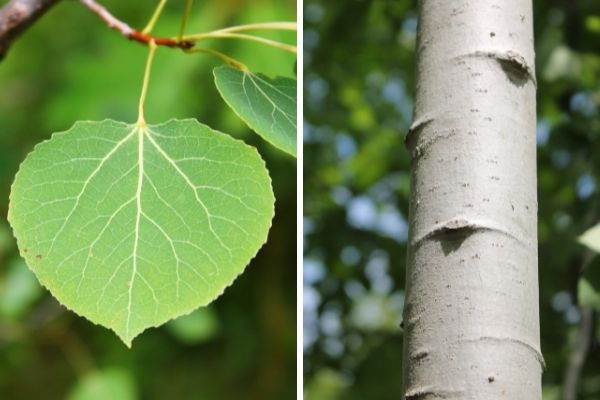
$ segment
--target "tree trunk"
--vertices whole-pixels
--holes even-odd
[[[537,264],[536,127],[536,115],[532,7],[531,0],[420,0],[417,54],[417,84],[414,120],[406,142],[412,157],[409,247],[405,315],[403,394],[405,399],[541,400],[541,375],[544,362],[540,351]]]

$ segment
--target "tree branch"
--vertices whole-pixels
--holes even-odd
[[[564,400],[577,400],[578,383],[590,347],[594,326],[593,310],[589,307],[585,306],[580,308],[581,314],[581,323],[576,344],[569,358],[568,365],[566,370],[562,394]]]
[[[566,368],[563,386],[562,395],[563,400],[577,400],[578,385],[581,373],[591,345],[594,334],[594,310],[588,306],[581,306],[580,300],[577,296],[577,283],[575,289],[575,294],[581,315],[581,320],[577,340],[574,345]],[[596,255],[593,251],[586,249],[583,254],[581,264],[577,274],[577,282],[580,280],[584,272]]]
[[[55,4],[60,0],[12,0],[0,9],[0,61],[4,58],[13,41]]]

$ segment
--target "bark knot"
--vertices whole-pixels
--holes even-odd
[[[480,219],[476,219],[469,217],[459,215],[445,221],[437,222],[424,233],[416,237],[411,241],[411,245],[417,246],[427,239],[444,240],[460,239],[464,240],[467,236],[477,232],[495,232],[510,238],[524,245],[530,245],[529,239],[527,240],[520,234],[503,226],[492,220]]]
[[[503,70],[511,82],[519,86],[523,86],[530,79],[536,87],[537,84],[534,71],[527,63],[524,57],[517,53],[512,51],[508,51],[504,53],[495,53],[495,56]]]
[[[511,50],[505,51],[489,50],[491,51],[477,51],[457,56],[456,59],[459,60],[472,57],[483,58],[488,58],[497,62],[510,81],[517,86],[523,86],[530,80],[537,88],[537,82],[535,76],[535,72],[532,66],[530,66],[524,56]]]
[[[505,337],[482,336],[474,339],[465,339],[461,341],[466,342],[489,341],[501,344],[515,345],[520,346],[531,352],[540,364],[543,371],[546,367],[546,364],[543,356],[540,351],[538,347],[529,343],[525,340],[519,338]]]
[[[415,146],[417,137],[423,128],[433,122],[433,118],[425,117],[427,118],[419,118],[415,119],[410,127],[408,132],[404,140],[405,145],[409,151]]]
[[[409,388],[404,394],[404,400],[415,400],[429,398],[446,398],[458,396],[457,398],[461,398],[464,393],[463,391],[456,390],[452,390],[437,388],[429,386],[421,386],[417,387]]]
[[[425,128],[430,126],[436,119],[429,117],[424,118],[416,119],[411,126],[404,140],[405,145],[410,154],[413,161],[424,155],[427,149],[439,141],[444,139],[448,139],[455,136],[459,133],[455,128],[429,129],[425,136],[421,140],[421,136],[424,132]]]

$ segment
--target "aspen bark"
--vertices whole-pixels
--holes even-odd
[[[420,0],[417,48],[417,82],[414,118],[406,143],[412,157],[409,242],[406,298],[404,316],[404,344],[403,399],[420,399],[527,400],[541,399],[541,374],[545,363],[540,350],[537,257],[536,113],[532,0]]]

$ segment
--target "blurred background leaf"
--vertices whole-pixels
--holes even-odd
[[[585,245],[592,250],[600,254],[600,223],[584,232],[579,238],[579,242]]]
[[[42,296],[43,290],[32,272],[27,267],[23,259],[12,259],[6,267],[4,279],[0,288],[0,316],[15,319],[23,316],[38,298]]]
[[[219,330],[219,324],[217,316],[212,308],[208,307],[204,307],[196,310],[190,314],[171,321],[167,324],[167,328],[175,338],[184,343],[189,344],[195,344],[210,340],[218,334]]]
[[[594,262],[586,268],[578,282],[578,298],[580,306],[588,306],[600,312],[600,262]]]
[[[118,369],[107,369],[102,371],[97,370],[83,377],[68,396],[68,400],[102,400],[107,399],[132,400],[136,400],[135,386],[132,378],[127,371]]]

